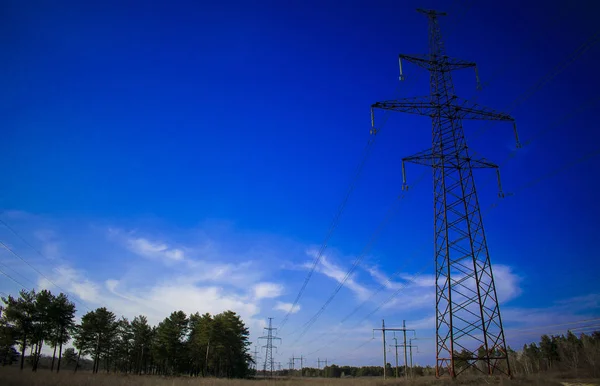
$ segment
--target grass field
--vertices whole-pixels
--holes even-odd
[[[413,385],[417,386],[440,385],[514,385],[559,386],[600,386],[600,380],[564,380],[544,375],[513,379],[482,377],[466,377],[453,381],[449,379],[436,379],[432,377],[421,377],[412,381],[389,379],[385,382],[380,378],[345,378],[341,379],[321,378],[283,378],[268,380],[261,379],[249,380],[234,380],[207,378],[193,378],[183,377],[171,378],[155,376],[128,376],[124,375],[80,373],[65,372],[58,374],[43,370],[33,373],[28,370],[20,371],[16,368],[0,367],[0,386],[57,386],[61,385],[70,386],[179,386],[189,385],[210,386],[350,386],[376,386]]]

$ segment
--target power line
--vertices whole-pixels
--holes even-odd
[[[587,323],[592,322],[600,322],[600,318],[594,318],[592,319],[586,319],[575,321],[565,323],[549,325],[535,327],[523,329],[519,329],[515,330],[507,329],[508,332],[519,332],[535,330],[542,328],[558,327],[567,326],[575,324]]]
[[[37,285],[36,283],[23,275],[17,271],[6,264],[1,262],[0,261],[0,265],[1,265],[10,270],[14,273],[19,276],[27,282],[31,283],[34,286],[31,288],[35,288]]]
[[[589,99],[581,105],[580,105],[564,114],[555,120],[553,124],[544,127],[536,133],[532,135],[529,139],[521,143],[523,148],[530,146],[533,141],[537,140],[568,121],[570,119],[580,114],[584,111],[595,105],[596,103],[600,102],[600,95],[598,95]],[[512,149],[504,160],[498,164],[500,168],[505,165],[509,160],[515,157],[520,150],[519,148]],[[483,184],[483,187],[487,186],[489,184]]]
[[[512,197],[526,189],[533,187],[541,182],[575,166],[596,156],[600,155],[600,148],[598,148],[585,154],[569,163],[560,166],[543,175],[531,180],[527,181],[518,187],[512,192],[507,192],[505,196],[508,197]],[[497,206],[501,202],[501,198],[497,198],[496,201],[489,205],[488,211]]]
[[[600,149],[598,149],[581,157],[566,165],[559,167],[540,177],[534,179],[524,184],[511,193],[507,193],[507,196],[512,196],[526,189],[531,187],[547,178],[551,177],[592,157],[600,154]],[[364,321],[369,318],[387,304],[395,299],[400,292],[409,284],[413,282],[426,270],[428,263],[415,274],[395,292],[359,321],[353,326],[357,326]],[[311,355],[320,351],[333,343],[337,342],[341,337],[341,336],[328,343],[324,346],[308,354]],[[488,208],[487,212],[497,206],[501,199],[499,198],[496,202],[492,203]],[[345,319],[356,312],[354,309]],[[363,307],[361,306],[367,302],[364,302],[356,308]],[[532,140],[528,140],[528,144],[530,144]]]
[[[515,98],[507,108],[507,113],[511,112],[520,105],[539,91],[548,84],[558,75],[578,59],[582,55],[590,49],[600,38],[600,32],[597,32],[573,51],[568,57],[543,75],[537,82]],[[476,135],[472,138],[474,139],[478,138],[490,129],[496,122],[492,122],[483,129]]]
[[[338,321],[338,326],[344,323],[355,314],[366,304],[369,302],[384,289],[391,285],[391,280],[403,272],[404,269],[408,263],[413,261],[415,259],[410,259],[406,261],[405,260],[405,264],[388,278],[387,276],[382,284],[373,292],[371,294],[368,298],[364,300],[358,305],[339,322]],[[308,354],[308,355],[312,355],[316,353],[334,343],[338,341],[343,336],[344,332],[339,332],[335,335],[339,335],[338,336],[320,348]],[[322,337],[329,334],[330,329],[316,337],[311,341],[318,341]]]
[[[588,159],[600,154],[600,149],[598,149],[586,154],[570,163],[557,168],[544,175],[529,181],[524,184],[511,193],[507,193],[507,196],[514,196],[515,194],[533,186],[542,181],[555,175]],[[558,123],[563,123],[568,119],[579,113],[583,110],[588,108],[600,98],[596,97],[589,102],[575,110],[566,114],[560,119]],[[393,300],[406,285],[404,285],[377,307],[357,323],[357,325],[371,316],[385,305]],[[523,144],[530,145],[533,140],[540,137],[543,133],[553,127],[555,127],[559,124],[555,124],[547,129],[541,131]],[[425,266],[418,272],[406,284],[412,283],[427,267]],[[491,204],[488,211],[497,206],[501,199],[497,199],[495,203]],[[364,302],[351,312],[345,319],[355,313],[357,309],[361,307],[366,302]],[[309,356],[321,350],[327,346],[325,346],[309,354]],[[338,338],[327,344],[330,344],[340,339]]]
[[[316,268],[321,260],[323,254],[332,235],[336,228],[350,196],[353,191],[360,176],[363,168],[371,152],[375,140],[375,136],[372,136],[365,146],[361,160],[353,176],[349,187],[340,205],[326,234],[325,238],[314,259],[310,269],[292,305],[284,317],[279,327],[281,330],[287,322],[292,312],[296,307],[302,296]]]
[[[25,244],[38,254],[38,255],[52,263],[54,263],[54,261],[43,254],[29,242],[19,233],[11,226],[6,222],[0,218],[0,224],[4,225],[8,230],[16,236]]]
[[[410,278],[400,285],[400,287],[389,297],[377,307],[356,323],[352,327],[358,327],[361,323],[369,318],[385,305],[395,298],[396,298],[399,293],[405,289],[408,285],[413,283],[418,277],[427,267],[430,264],[428,263],[419,270],[419,271]],[[311,355],[325,348],[338,341],[343,335],[340,334],[338,337],[329,342],[325,345],[317,350],[307,355]],[[365,301],[352,311],[345,319],[349,318],[349,316],[355,313],[357,309],[359,309],[368,301]]]
[[[376,229],[358,257],[329,297],[318,311],[306,322],[300,335],[294,343],[298,342],[308,331],[311,327],[322,314],[342,288],[365,257],[369,252],[375,243],[384,228],[398,209],[397,207],[401,201],[405,198],[406,194],[403,191],[388,209],[383,219]]]
[[[0,273],[2,274],[14,282],[19,285],[24,289],[28,289],[27,287],[17,280],[5,272],[0,269]]]
[[[530,92],[534,90],[536,91],[544,85],[547,84],[541,81],[540,81],[539,81],[536,88],[536,85],[535,85],[529,89]],[[367,302],[363,302],[363,303],[353,310],[347,317],[343,319],[341,323],[342,323],[355,313],[360,307],[361,307]],[[515,106],[521,103],[528,98],[523,98],[523,95],[521,95],[521,102],[519,102],[519,97],[511,104]],[[505,67],[502,67],[502,71],[496,73],[491,79],[493,79],[497,77],[502,74],[503,71],[506,71],[507,66],[503,66]],[[553,73],[553,77],[555,76],[567,66],[564,65],[562,66],[557,66],[556,68],[560,70],[560,71]],[[536,36],[532,38],[524,45],[530,44],[539,38],[541,36]],[[559,21],[563,19],[559,17],[554,19],[553,20],[550,24],[550,25],[554,25]],[[385,286],[381,286],[377,291],[376,293],[378,293],[385,288]],[[483,86],[488,86],[491,81],[491,80],[486,81],[488,82],[483,83]],[[575,59],[585,51],[581,52],[579,48],[576,52],[580,52],[579,53],[575,58]],[[583,108],[581,108],[569,115],[580,112]],[[529,145],[532,139],[531,139],[523,145]],[[571,63],[574,59],[567,61],[567,65]],[[468,8],[473,4],[468,4],[466,8]],[[516,148],[512,153],[510,154],[514,154],[516,152]],[[584,47],[588,45],[584,43],[585,44],[581,47]],[[565,120],[568,117],[564,117]],[[546,78],[547,77],[543,78],[542,79],[542,80]],[[594,101],[598,99],[597,97]],[[588,46],[586,49],[589,48]]]
[[[556,175],[557,173],[584,161],[594,155],[600,155],[600,148],[590,154],[584,155],[584,156],[565,166],[557,168],[543,176],[543,178],[536,178],[534,183],[539,183],[544,179]],[[363,318],[356,324],[358,325],[370,317],[374,314],[385,305],[393,300],[403,288],[401,288],[394,293],[386,300],[380,304],[372,311]],[[507,193],[507,197],[509,195],[513,196],[517,193],[523,190],[531,187],[535,185],[530,183],[525,183],[518,189],[513,193]],[[426,268],[428,264],[427,263],[424,267],[415,274],[414,274],[409,283],[414,281]],[[488,211],[496,207],[498,203],[494,203],[488,207]],[[577,322],[589,322],[597,320],[595,319],[590,319],[582,321]],[[576,321],[571,323],[577,323]]]
[[[540,177],[530,180],[518,188],[512,193],[507,193],[507,196],[512,196],[526,189],[530,188],[536,184],[594,156],[600,154],[600,148],[587,154],[575,160],[569,164],[561,166]],[[387,304],[396,298],[399,293],[409,284],[415,281],[426,269],[429,264],[426,264],[394,293],[364,317],[354,326],[357,326],[365,320],[369,318]],[[586,105],[576,110],[566,114],[561,120],[562,122],[580,112],[584,107],[587,108],[593,103],[586,103]],[[544,326],[538,328],[554,327],[586,322],[592,322],[600,319],[589,319],[578,321],[558,325]],[[339,340],[341,336],[328,343],[324,346],[308,354],[312,355],[318,352]],[[363,347],[374,339],[373,337],[349,352],[352,352]],[[486,212],[496,207],[500,201],[499,198],[495,203],[491,204]],[[363,302],[344,319],[348,319],[355,311],[367,302]],[[528,145],[540,135],[536,135],[532,138],[523,144]],[[522,330],[507,330],[511,333],[520,331]],[[590,102],[596,102],[599,98],[595,98]]]
[[[36,272],[43,277],[50,283],[60,290],[66,294],[71,294],[55,283],[44,274],[32,265],[26,260],[23,258],[17,253],[10,248],[3,242],[0,239],[0,245],[16,257],[25,263]],[[81,303],[77,301],[74,296],[73,301],[77,303],[90,311],[92,310],[84,304]]]
[[[523,47],[526,47],[532,44],[539,39],[546,37],[545,30],[548,30],[557,26],[558,23],[564,20],[563,14],[559,13],[549,24],[545,29],[532,29],[532,31],[538,31],[540,35],[531,34],[530,39],[527,40],[519,39],[518,44]],[[508,70],[509,66],[504,65],[499,68],[501,69],[494,72],[487,81],[481,83],[480,89],[485,89],[490,83]],[[475,102],[481,94],[481,93],[477,92],[472,98]]]
[[[281,331],[302,297],[307,285],[320,261],[329,241],[330,240],[342,214],[359,178],[375,143],[376,135],[384,126],[390,114],[387,111],[382,118],[381,123],[377,129],[373,129],[373,121],[372,124],[371,135],[364,148],[358,165],[354,173],[351,178],[349,186],[343,199],[335,215],[323,241],[314,259],[302,285],[294,301],[279,325],[279,330]],[[414,88],[418,76],[415,76],[415,82],[411,83],[410,88]]]
[[[578,332],[585,333],[586,331],[591,332],[600,330],[600,324],[595,324],[591,325],[571,328],[570,328],[565,331],[570,332]],[[542,331],[534,332],[533,331],[514,334],[513,333],[512,337],[526,336],[535,334],[539,336],[542,335],[553,335],[564,334],[565,330],[558,331],[554,330],[557,332],[550,333],[546,333]]]

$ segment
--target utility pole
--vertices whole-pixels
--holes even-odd
[[[323,361],[318,358],[318,369],[321,370],[321,364],[324,363],[325,363],[325,369],[327,366],[327,359],[323,360]]]
[[[295,360],[300,360],[301,365],[300,370],[300,376],[303,377],[303,358],[302,354],[301,357],[292,357],[292,359],[295,363]]]
[[[406,324],[404,319],[403,321],[403,326],[404,344],[404,353],[405,371],[405,379],[408,379],[407,362],[407,357],[406,338]]]
[[[267,374],[267,369],[269,372],[269,377],[273,376],[274,365],[273,358],[273,349],[278,347],[273,345],[273,340],[277,340],[281,341],[281,338],[273,336],[273,332],[278,329],[272,327],[272,319],[274,318],[269,317],[268,327],[263,328],[268,332],[266,336],[259,337],[259,339],[266,339],[267,341],[266,345],[262,347],[266,349],[264,367],[263,367],[265,377]]]
[[[385,381],[386,377],[386,369],[387,365],[386,352],[386,340],[385,331],[386,331],[384,318],[383,320],[382,318],[382,328],[380,329],[373,329],[374,331],[379,330],[383,331],[382,332],[383,353],[383,378]]]
[[[414,370],[413,363],[412,348],[415,347],[416,347],[418,351],[418,346],[413,346],[412,344],[412,340],[414,339],[409,339],[410,357],[411,379],[412,378],[414,378]]]
[[[498,166],[482,158],[472,158],[468,148],[462,124],[462,120],[490,120],[512,122],[518,148],[520,146],[514,118],[508,115],[455,96],[451,71],[474,67],[478,85],[477,64],[447,56],[437,17],[447,14],[429,10],[416,10],[428,17],[430,54],[418,56],[399,55],[400,80],[404,80],[402,69],[402,59],[430,71],[430,95],[378,102],[371,106],[372,136],[379,132],[375,126],[374,109],[382,109],[426,116],[432,119],[432,148],[402,159],[403,189],[407,189],[404,163],[409,162],[430,166],[433,170],[434,208],[434,248],[436,268],[436,377],[446,373],[454,378],[467,369],[473,367],[480,370],[476,365],[479,360],[486,363],[485,373],[490,375],[500,372],[511,375],[505,339],[486,238],[472,171],[481,168],[491,168],[496,170],[501,198],[503,196]],[[468,351],[466,365],[461,368],[455,367],[460,349]]]
[[[319,358],[318,362],[319,366],[320,369],[321,363],[325,363],[325,367],[323,369],[325,373],[325,377],[327,377],[327,372],[328,360],[326,359],[322,361]]]
[[[396,336],[394,332],[394,338],[395,343],[393,346],[395,349],[395,377],[397,380],[398,376],[398,344]]]
[[[405,340],[406,338],[406,331],[410,331],[414,332],[416,330],[412,329],[406,329],[405,324],[404,322],[402,328],[387,328],[386,329],[384,320],[382,320],[382,328],[380,329],[373,329],[373,331],[381,330],[382,332],[383,348],[384,364],[384,368],[383,373],[384,379],[386,379],[386,369],[387,365],[386,354],[386,346],[385,341],[386,343],[385,331],[402,331],[404,332]]]
[[[409,343],[410,342],[408,345],[404,344],[399,345],[396,347],[404,347],[406,351],[407,346],[408,347],[410,351],[410,369],[411,379],[413,375],[412,355],[412,349],[413,347],[417,347],[419,346],[412,345],[412,339],[409,339]],[[406,361],[405,363],[405,375],[406,377],[408,373],[406,370]]]

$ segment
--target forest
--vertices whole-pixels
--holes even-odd
[[[509,347],[508,351],[511,370],[514,375],[525,376],[542,373],[560,373],[568,377],[585,377],[598,378],[600,374],[600,331],[596,331],[590,334],[581,334],[577,336],[569,330],[566,335],[549,336],[543,334],[539,343],[525,344],[521,351],[515,351]],[[383,366],[366,366],[360,367],[331,365],[323,369],[305,368],[302,373],[303,376],[346,377],[383,376]],[[485,363],[475,363],[475,366],[469,366],[465,358],[471,358],[471,353],[463,351],[457,354],[457,361],[456,365],[458,369],[465,368],[467,373],[474,375],[485,373],[476,368],[485,370]],[[435,369],[431,366],[414,366],[408,369],[409,377],[430,376],[435,375]],[[397,369],[388,362],[386,372],[389,377],[395,377]],[[397,370],[398,376],[403,377],[406,370],[402,364]],[[300,375],[298,371],[292,373],[286,370],[281,375]]]
[[[236,312],[226,311],[216,315],[194,313],[188,316],[182,311],[173,312],[156,326],[151,326],[146,316],[140,315],[130,320],[120,317],[103,307],[85,313],[78,324],[75,317],[76,307],[65,294],[53,295],[48,289],[38,292],[22,290],[17,297],[3,297],[0,309],[0,361],[3,366],[16,366],[22,370],[27,366],[34,372],[43,367],[58,372],[66,366],[69,371],[103,372],[121,374],[237,378],[245,378],[255,375],[252,358],[249,352],[249,331]],[[600,377],[600,332],[576,335],[569,331],[566,335],[554,336],[543,335],[538,343],[527,344],[519,351],[508,348],[512,374],[525,376],[541,373],[560,373],[576,377]],[[321,369],[283,370],[276,372],[277,376],[292,376],[337,378],[346,377],[378,377],[383,375],[383,366],[354,367],[332,364]],[[470,352],[459,352],[457,356],[457,368],[465,367],[467,373],[478,374],[477,367],[484,368],[484,363],[469,364],[465,358],[472,357]],[[410,377],[431,376],[436,373],[431,366],[408,368]],[[390,378],[396,376],[396,368],[388,363],[386,372]],[[52,356],[41,355],[44,347],[49,348]],[[398,376],[404,376],[404,366],[397,368]],[[70,342],[72,347],[63,349]],[[258,376],[266,375],[259,371]]]
[[[0,312],[0,362],[4,365],[18,365],[22,370],[26,363],[36,372],[43,358],[42,347],[49,347],[53,353],[49,366],[51,371],[60,372],[63,359],[76,372],[91,361],[91,372],[96,373],[101,371],[119,373],[140,374],[207,376],[234,378],[246,378],[249,374],[252,358],[249,353],[249,332],[241,318],[234,312],[228,311],[215,315],[194,313],[188,316],[182,311],[173,312],[156,326],[151,326],[144,315],[136,316],[131,321],[123,317],[118,318],[114,313],[103,307],[91,310],[83,315],[79,324],[75,322],[76,305],[63,293],[56,296],[47,290],[36,292],[22,290],[17,297],[3,297]],[[63,352],[63,346],[70,342],[74,348],[68,348]]]

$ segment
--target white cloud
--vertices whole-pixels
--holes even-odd
[[[133,252],[143,257],[156,258],[161,258],[168,261],[180,261],[184,259],[184,252],[180,249],[174,248],[170,248],[167,244],[159,242],[152,242],[145,238],[130,238],[126,240],[128,248]]]
[[[523,292],[520,287],[521,277],[514,273],[514,270],[509,266],[498,264],[492,266],[494,278],[494,282],[499,303],[504,303],[517,297]]]
[[[169,250],[165,251],[165,256],[173,260],[179,261],[184,259],[184,253],[182,250],[178,249],[171,249],[173,250]]]
[[[54,291],[63,289],[70,293],[75,294],[79,299],[96,304],[102,301],[98,285],[85,277],[83,273],[66,266],[61,266],[54,269],[55,273],[52,278],[52,282],[44,277],[39,277],[38,286],[41,288],[47,289]],[[58,285],[62,289],[57,289],[54,284]]]
[[[117,292],[116,291],[117,286],[119,285],[119,281],[118,280],[110,279],[105,281],[105,285],[108,290],[113,293]]]
[[[202,287],[187,285],[167,284],[153,287],[148,294],[142,298],[158,309],[171,310],[167,312],[163,312],[163,318],[171,312],[175,310],[182,310],[188,314],[196,312],[216,314],[227,310],[231,310],[241,315],[245,318],[250,319],[258,314],[260,309],[257,303],[248,301],[242,296],[230,292],[226,292],[221,288],[212,286]]]
[[[261,283],[255,284],[252,288],[254,298],[258,300],[266,298],[275,298],[280,296],[283,290],[283,288],[280,284],[267,282],[263,282]]]
[[[326,256],[322,255],[319,264],[316,268],[316,271],[328,277],[333,279],[339,283],[342,283],[346,277],[347,271],[329,261]],[[365,300],[370,296],[371,292],[368,288],[358,283],[355,279],[355,275],[352,275],[346,279],[344,286],[354,292],[359,299],[360,300]],[[313,264],[312,262],[306,262],[302,267],[306,269],[311,269]],[[306,253],[314,258],[318,253],[314,250],[310,250]]]
[[[283,311],[287,313],[288,312],[291,314],[297,313],[301,308],[302,307],[298,304],[292,308],[293,304],[294,303],[287,303],[278,301],[273,309]]]
[[[413,274],[404,273],[400,272],[393,274],[388,278],[385,274],[375,267],[370,267],[366,269],[374,279],[386,288],[396,290],[410,286],[413,287],[428,287],[433,288],[435,285],[435,278],[433,275]],[[392,279],[399,279],[402,281],[395,281]]]

